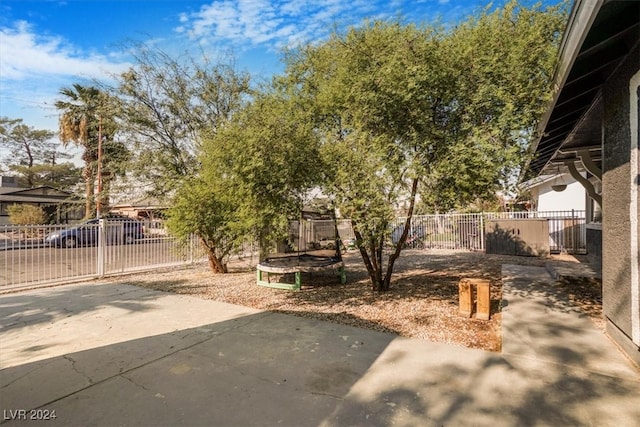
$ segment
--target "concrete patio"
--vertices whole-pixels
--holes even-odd
[[[383,333],[134,287],[126,284],[79,284],[0,295],[0,407],[4,413],[0,423],[10,426],[43,423],[31,417],[57,416],[46,425],[147,426],[205,425],[228,426],[388,426],[503,426],[572,425],[633,426],[640,421],[640,373],[587,317],[574,308],[543,267],[505,266],[503,270],[503,352],[494,353],[400,337]]]

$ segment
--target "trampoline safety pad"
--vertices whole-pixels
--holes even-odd
[[[261,286],[287,290],[300,290],[302,285],[301,280],[301,273],[306,272],[317,272],[331,270],[336,270],[342,284],[346,284],[346,273],[342,259],[335,257],[315,256],[307,254],[303,254],[298,256],[289,256],[268,258],[257,265],[257,284]],[[293,273],[296,281],[292,283],[270,282],[270,274],[290,274]],[[262,274],[266,272],[266,277]]]

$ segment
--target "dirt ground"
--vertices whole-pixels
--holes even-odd
[[[501,347],[501,303],[502,297],[501,266],[506,263],[541,266],[548,260],[531,257],[516,257],[469,252],[406,250],[397,261],[390,291],[385,293],[373,292],[358,251],[343,255],[347,271],[347,284],[341,285],[337,276],[330,272],[302,274],[302,291],[289,291],[257,286],[255,270],[248,259],[230,264],[230,274],[214,275],[203,265],[188,269],[132,275],[127,282],[134,285],[272,311],[398,334],[404,336],[498,352]],[[491,282],[491,317],[489,321],[462,317],[458,311],[458,283],[460,278],[488,278]],[[601,285],[591,279],[576,283],[566,281],[559,283],[571,291],[571,298],[596,320],[601,314]],[[291,284],[294,277],[284,276],[281,280]],[[123,277],[110,279],[121,281]]]

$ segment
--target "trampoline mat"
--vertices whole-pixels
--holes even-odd
[[[258,268],[263,271],[278,273],[287,273],[299,271],[315,271],[324,269],[328,267],[332,267],[336,268],[342,266],[342,260],[337,257],[321,256],[305,254],[298,255],[278,256],[268,258],[259,264]]]

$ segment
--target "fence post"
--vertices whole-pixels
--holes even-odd
[[[106,221],[100,218],[98,228],[98,234],[97,257],[97,277],[103,277],[104,275],[106,238],[105,240],[106,232]]]
[[[576,226],[576,218],[575,211],[576,210],[572,209],[572,220],[571,224],[572,240],[572,250],[574,254],[578,252],[578,246],[579,248],[578,240],[579,242],[578,235],[578,229]]]
[[[123,222],[118,224],[117,223],[118,228],[117,233],[119,240],[119,244],[115,247],[119,247],[119,255],[118,259],[120,266],[120,272],[124,272],[125,268],[126,252],[126,248],[125,248],[127,236],[126,237],[126,232],[124,228],[125,224]]]
[[[480,248],[483,252],[485,249],[485,237],[484,218],[485,214],[483,210],[480,215],[480,227],[479,232],[480,236],[479,237],[480,244]]]
[[[189,249],[189,264],[193,264],[194,260],[195,240],[195,234],[192,233],[190,236]]]

